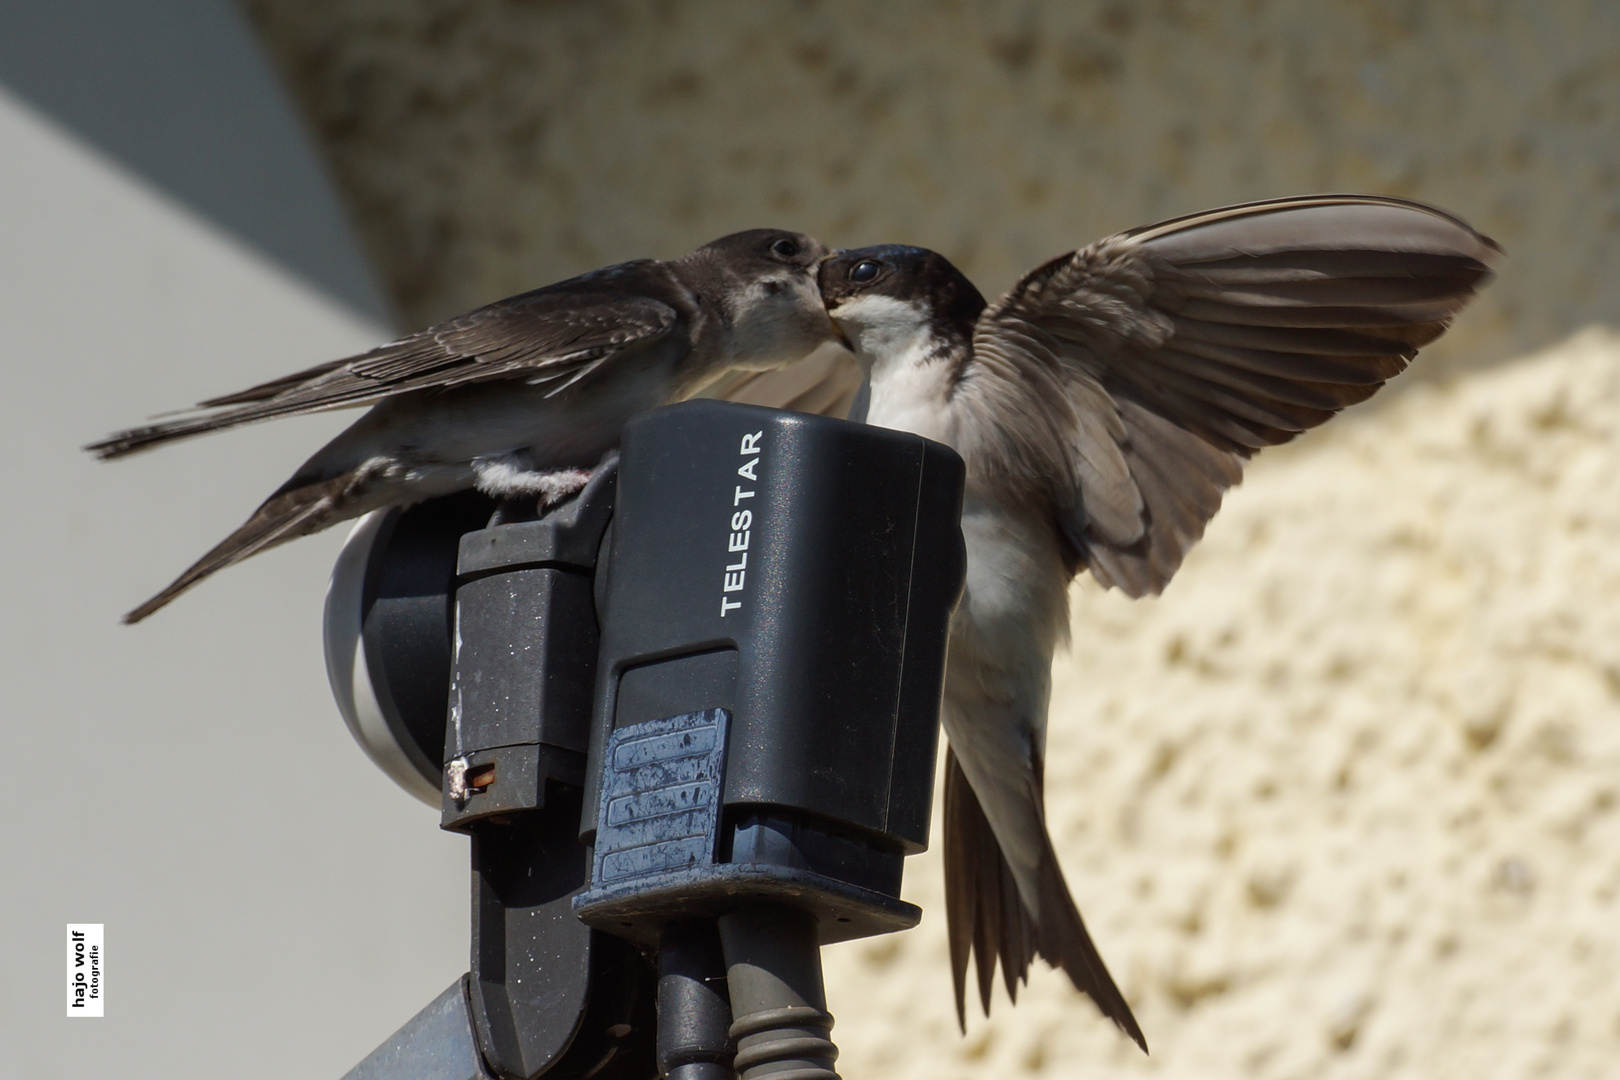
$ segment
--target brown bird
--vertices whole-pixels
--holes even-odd
[[[997,960],[1012,999],[1035,955],[1058,967],[1145,1050],[1141,1031],[1091,939],[1063,876],[1044,818],[1043,771],[1052,656],[1068,632],[1067,586],[1080,570],[1136,598],[1165,588],[1254,451],[1284,442],[1371,395],[1441,333],[1486,280],[1498,246],[1445,212],[1402,200],[1354,195],[1286,199],[1215,210],[1122,233],[1044,263],[992,305],[944,257],[924,249],[890,246],[835,253],[819,271],[823,300],[869,374],[864,419],[940,441],[956,449],[968,466],[963,531],[968,553],[967,586],[952,623],[942,717],[949,740],[944,797],[944,851],[949,941],[959,1020],[970,956],[976,959],[978,991],[987,1014]]]
[[[473,487],[495,496],[557,501],[578,489],[633,414],[692,395],[724,375],[781,367],[811,353],[837,336],[816,290],[815,269],[827,249],[801,233],[762,229],[728,235],[678,259],[619,264],[500,301],[367,352],[203,402],[196,413],[120,433],[86,448],[104,460],[176,440],[267,419],[368,404],[371,410],[315,454],[241,526],[160,592],[123,617],[128,624],[141,620],[211,574],[256,553],[381,507],[412,502]]]

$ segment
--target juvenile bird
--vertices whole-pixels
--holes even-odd
[[[1067,586],[1080,570],[1134,598],[1163,590],[1255,450],[1284,442],[1371,395],[1441,333],[1484,282],[1499,247],[1454,217],[1416,203],[1370,196],[1316,196],[1224,208],[1121,233],[1038,266],[992,306],[943,256],[919,248],[887,246],[835,253],[819,270],[824,303],[869,373],[864,420],[942,441],[959,452],[968,466],[963,528],[968,554],[967,587],[952,622],[942,718],[949,741],[944,792],[944,848],[948,932],[959,1021],[970,955],[975,957],[979,995],[987,1014],[997,958],[1011,998],[1035,955],[1058,967],[1145,1050],[1142,1032],[1094,946],[1064,879],[1043,815],[1043,761],[1053,653],[1068,633]]]
[[[576,491],[633,414],[689,396],[730,370],[756,371],[790,364],[836,336],[816,289],[815,268],[827,250],[810,237],[778,229],[737,232],[671,261],[642,260],[619,264],[500,301],[364,353],[200,403],[195,413],[123,432],[85,448],[103,458],[115,458],[174,440],[272,418],[365,405],[372,409],[316,453],[241,526],[159,593],[124,616],[125,623],[140,621],[212,573],[268,548],[385,506],[408,503],[472,487],[496,497],[531,497],[554,501]]]

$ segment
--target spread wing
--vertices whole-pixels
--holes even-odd
[[[499,301],[354,357],[331,362],[241,391],[199,403],[199,412],[125,431],[86,448],[102,458],[115,458],[168,441],[266,419],[364,405],[406,393],[511,377],[559,393],[578,383],[616,356],[669,335],[682,317],[677,308],[682,291],[659,262],[630,263]]]
[[[836,343],[827,343],[803,359],[785,367],[756,372],[732,371],[703,391],[705,396],[769,407],[841,418],[847,417],[863,383],[863,375],[854,355]]]
[[[1053,445],[1033,454],[1048,467],[1057,522],[1077,564],[1132,596],[1162,591],[1255,450],[1286,441],[1371,395],[1441,333],[1486,280],[1500,248],[1459,220],[1418,203],[1373,196],[1315,196],[1224,208],[1127,232],[1053,260],[1029,274],[981,316],[974,334],[974,362],[1022,375],[1061,404],[1041,439]]]

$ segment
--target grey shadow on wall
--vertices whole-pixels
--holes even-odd
[[[169,196],[356,313],[387,326],[393,315],[368,267],[312,143],[241,12],[228,0],[0,0],[0,86]]]

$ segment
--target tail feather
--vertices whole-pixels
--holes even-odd
[[[1016,884],[980,806],[951,748],[947,747],[944,794],[944,856],[949,947],[959,1025],[965,1030],[965,991],[970,955],[975,964],[980,1001],[987,1016],[998,955],[1010,1000],[1016,1001],[1016,987],[1027,978],[1028,965],[1035,955],[1033,921],[1018,898]]]
[[[126,614],[122,620],[126,625],[139,622],[215,572],[282,543],[320,530],[351,516],[352,496],[363,477],[359,469],[336,477],[283,490],[265,501],[246,522],[203,556],[159,593]]]
[[[1043,916],[1037,928],[1038,954],[1050,964],[1063,970],[1073,985],[1093,999],[1098,1008],[1146,1052],[1145,1037],[1089,935],[1081,915],[1070,893],[1048,834],[1040,865],[1040,904]]]
[[[1009,998],[1016,1002],[1016,986],[1026,981],[1030,961],[1037,956],[1065,972],[1074,986],[1094,1001],[1102,1012],[1146,1051],[1144,1035],[1096,949],[1068,889],[1049,836],[1044,831],[1038,881],[1039,921],[1020,897],[1014,877],[977,798],[951,749],[946,750],[944,849],[948,938],[959,1023],[965,1028],[965,991],[969,954],[973,953],[981,1005],[988,1016],[994,969],[999,958]]]

